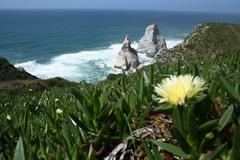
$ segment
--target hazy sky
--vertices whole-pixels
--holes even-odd
[[[0,0],[0,8],[5,9],[11,9],[18,8],[22,9],[43,8],[49,9],[50,8],[64,8],[68,9],[70,8],[93,9],[134,9],[157,10],[161,10],[166,11],[164,10],[175,11],[191,11],[214,12],[223,12],[236,13],[240,13],[240,0]]]

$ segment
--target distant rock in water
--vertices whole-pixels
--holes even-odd
[[[160,37],[159,33],[158,26],[157,24],[150,24],[146,29],[144,36],[140,39],[139,44],[137,50],[140,53],[145,53],[150,57],[154,57],[156,53],[162,50],[162,49],[166,49],[167,47],[165,39],[166,38]]]
[[[121,69],[125,71],[131,71],[138,67],[139,65],[139,61],[137,51],[131,47],[131,43],[127,35],[124,41],[120,52],[119,53],[114,67],[120,69]]]
[[[28,73],[22,68],[17,68],[15,67],[11,64],[5,59],[4,58],[0,58],[0,81],[4,81],[17,80],[34,79],[36,79],[38,78]]]

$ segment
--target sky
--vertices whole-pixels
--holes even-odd
[[[186,11],[207,12],[240,13],[240,0],[0,0],[0,9],[59,9],[116,9],[123,9],[146,10],[150,10],[171,11]]]

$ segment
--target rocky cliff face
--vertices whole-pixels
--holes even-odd
[[[167,48],[167,46],[164,38],[159,35],[158,25],[156,24],[151,24],[153,25],[149,25],[146,29],[144,36],[140,39],[139,44],[137,50],[140,53],[145,53],[150,57],[154,57],[156,53],[162,50]]]
[[[125,71],[131,71],[138,67],[139,63],[138,54],[137,56],[137,51],[131,47],[131,43],[128,37],[127,35],[124,41],[120,52],[119,53],[114,67],[120,69],[124,70]]]
[[[36,79],[38,78],[28,73],[23,69],[18,69],[11,64],[5,59],[4,58],[0,58],[0,81],[4,81],[17,80]]]

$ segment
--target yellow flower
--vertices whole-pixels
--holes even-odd
[[[6,118],[7,120],[11,121],[12,119],[10,115],[7,115]]]
[[[160,103],[167,102],[168,102],[174,105],[183,105],[185,102],[186,97],[188,99],[193,97],[197,95],[197,94],[207,88],[205,86],[205,82],[202,78],[198,77],[194,77],[191,75],[185,75],[175,76],[173,75],[169,77],[164,79],[163,79],[161,84],[157,84],[157,86],[155,86],[155,91],[160,98],[157,98],[157,101],[158,99]]]

